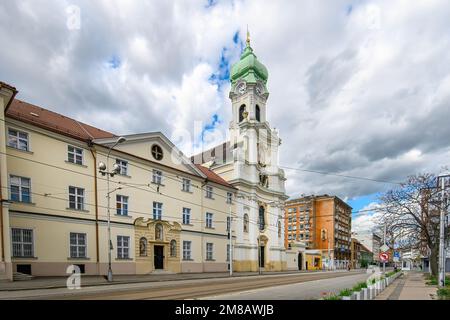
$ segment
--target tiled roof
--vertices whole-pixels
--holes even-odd
[[[196,165],[198,169],[202,171],[202,173],[206,175],[208,180],[209,180],[212,182],[219,184],[235,189],[235,187],[230,184],[225,180],[221,177],[211,170],[201,165],[197,164],[194,165]]]
[[[90,140],[95,139],[115,137],[115,135],[111,133],[94,127],[43,108],[27,103],[17,99],[14,99],[6,113],[7,117],[28,123],[48,130],[80,140]]]

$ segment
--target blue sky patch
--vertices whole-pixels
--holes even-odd
[[[208,8],[212,7],[217,4],[218,0],[207,0],[207,5],[206,3],[205,7]]]
[[[223,46],[221,53],[216,72],[210,76],[209,81],[217,85],[220,92],[222,86],[226,81],[227,83],[230,79],[230,62],[227,55],[227,48]]]
[[[346,14],[349,15],[351,14],[353,10],[353,6],[352,5],[348,5],[346,9]]]
[[[221,122],[218,114],[214,114],[212,117],[212,119],[211,123],[205,125],[203,128],[201,135],[201,141],[204,142],[204,136],[206,132],[210,132],[214,130]]]
[[[352,211],[354,212],[362,209],[369,204],[373,202],[379,202],[377,198],[381,195],[378,193],[374,193],[376,194],[373,194],[357,197],[347,201],[348,204],[353,208]]]
[[[120,67],[121,66],[121,62],[120,58],[116,55],[113,55],[108,61],[108,66],[113,69],[116,69]]]

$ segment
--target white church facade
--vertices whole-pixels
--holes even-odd
[[[264,270],[278,271],[287,269],[284,242],[284,201],[288,198],[285,192],[285,175],[283,170],[278,167],[278,152],[281,141],[276,130],[270,127],[266,114],[267,101],[269,94],[266,86],[268,77],[268,73],[266,67],[258,61],[247,38],[247,45],[239,61],[232,66],[231,73],[231,90],[229,94],[232,108],[232,117],[229,127],[229,136],[230,140],[216,147],[194,156],[192,161],[204,165],[217,174],[237,189],[234,214],[234,226],[235,232],[233,255],[234,271],[257,271],[260,267]]]

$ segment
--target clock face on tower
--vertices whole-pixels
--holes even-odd
[[[244,94],[246,91],[246,84],[244,83],[240,83],[237,87],[237,92],[240,94]]]
[[[261,85],[259,83],[256,87],[256,92],[259,96],[260,95],[263,93],[263,89]]]

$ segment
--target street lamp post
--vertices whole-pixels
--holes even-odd
[[[109,170],[109,160],[110,154],[113,148],[120,143],[125,142],[126,138],[120,136],[110,148],[109,148],[106,160],[106,164],[102,162],[99,163],[98,167],[101,174],[107,176],[107,219],[108,241],[108,269],[107,278],[108,282],[113,282],[112,263],[111,264],[112,256],[111,258],[113,246],[111,239],[111,232],[110,209],[110,196],[111,192],[109,190],[109,179],[119,172],[120,172],[120,167],[115,163],[111,172]]]
[[[228,228],[229,240],[229,272],[230,278],[233,274],[233,257],[232,238],[232,212],[231,205],[230,203],[229,212],[229,224]]]
[[[445,287],[445,266],[446,262],[445,239],[445,217],[446,213],[445,192],[445,183],[448,178],[450,178],[450,173],[447,173],[438,175],[438,188],[439,186],[439,179],[441,183],[441,199],[440,222],[440,233],[439,256],[439,287]]]

